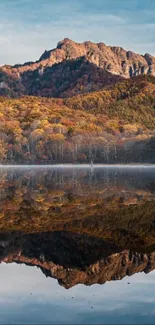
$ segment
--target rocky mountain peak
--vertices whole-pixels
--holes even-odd
[[[62,45],[70,44],[74,43],[75,45],[75,42],[68,38],[64,38],[64,39],[58,42],[57,47],[58,48],[60,49],[64,46]]]
[[[45,51],[43,55],[41,56],[40,61],[46,61],[44,64],[48,65],[50,60],[50,66],[55,63],[58,63],[70,59],[76,59],[85,56],[88,61],[94,64],[98,67],[113,74],[128,78],[142,74],[151,74],[155,75],[155,58],[148,54],[143,55],[137,54],[132,51],[127,51],[121,47],[117,46],[108,46],[101,42],[99,43],[94,43],[90,41],[86,41],[82,43],[78,43],[68,38],[65,38],[61,41],[60,41],[55,49],[49,51]]]

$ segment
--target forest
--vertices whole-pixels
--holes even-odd
[[[155,162],[155,154],[154,150],[155,140],[155,78],[151,76],[141,76],[128,80],[126,80],[106,89],[64,99],[27,96],[22,96],[18,98],[14,98],[0,97],[0,164],[33,164],[78,163],[90,163],[91,159],[94,163],[140,163],[145,162],[150,163]]]

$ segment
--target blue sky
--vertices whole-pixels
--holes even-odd
[[[126,49],[130,49],[143,54],[147,52],[155,55],[155,0],[76,0],[0,0],[0,64],[8,64],[21,63],[27,61],[38,59],[43,52],[56,46],[57,42],[67,37],[79,42],[90,40],[96,42],[102,41],[108,45],[119,45]]]

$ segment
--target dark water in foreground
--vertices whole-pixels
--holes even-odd
[[[0,324],[154,324],[155,312],[155,168],[150,166],[125,167],[121,166],[90,168],[86,166],[82,168],[71,167],[25,168],[0,168]]]

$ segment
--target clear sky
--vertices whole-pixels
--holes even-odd
[[[155,55],[155,0],[62,0],[0,0],[0,64],[11,64],[34,60],[38,59],[45,49],[48,50],[56,46],[59,41],[67,37],[79,42],[90,40],[96,42],[102,41],[108,45],[118,45],[123,47],[143,54],[147,52]]]

